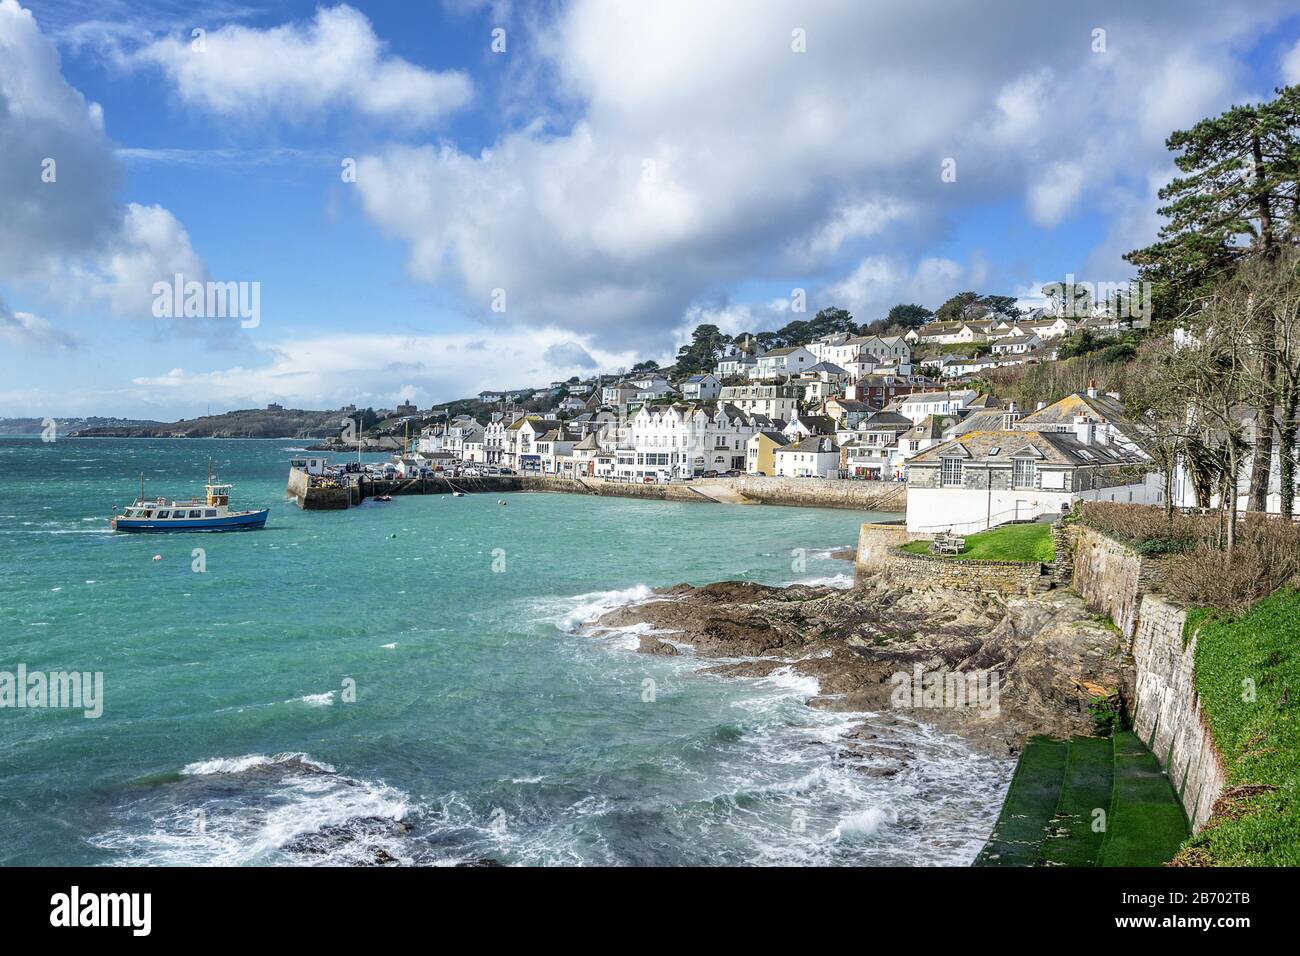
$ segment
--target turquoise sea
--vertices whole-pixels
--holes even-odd
[[[415,864],[967,864],[992,825],[1012,768],[923,727],[882,728],[876,743],[905,757],[904,770],[888,777],[841,751],[840,734],[861,718],[806,707],[815,686],[793,675],[737,681],[699,674],[700,660],[636,654],[634,634],[578,635],[576,625],[658,586],[730,579],[848,583],[852,567],[829,554],[854,542],[863,512],[722,506],[540,494],[484,495],[399,498],[338,513],[302,513],[283,496],[288,461],[300,441],[62,439],[49,444],[33,438],[0,438],[0,672],[103,672],[103,715],[95,720],[69,709],[0,709],[0,864],[338,864],[393,861]],[[112,507],[133,500],[143,470],[151,496],[200,494],[209,459],[234,487],[232,507],[271,506],[266,530],[234,534],[120,535],[107,529]],[[807,549],[807,567],[791,570],[796,549]]]

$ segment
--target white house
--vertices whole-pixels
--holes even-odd
[[[681,383],[681,394],[684,399],[698,401],[715,399],[719,397],[721,386],[721,382],[718,377],[710,373],[690,376]]]
[[[744,353],[736,353],[720,359],[714,371],[715,375],[721,380],[736,376],[751,378],[751,372],[757,368],[757,358]]]
[[[617,447],[616,476],[622,480],[635,482],[672,480],[696,476],[710,470],[744,469],[746,442],[761,426],[734,406],[725,404],[709,407],[645,404],[631,417]]]
[[[784,376],[797,377],[807,368],[817,364],[818,360],[814,354],[802,346],[796,346],[770,350],[758,358],[756,375],[761,380],[770,380]]]
[[[744,412],[763,414],[775,419],[788,420],[797,414],[801,389],[797,385],[787,384],[785,385],[759,385],[723,386],[720,391],[719,401],[732,404]]]
[[[895,411],[908,418],[915,424],[923,422],[929,415],[957,414],[978,397],[978,392],[973,389],[954,391],[915,392],[897,399],[888,406],[889,410]]]
[[[994,355],[1019,354],[1027,353],[1041,345],[1041,339],[1036,333],[1026,333],[1006,336],[995,340],[992,345],[991,350]]]
[[[796,443],[773,449],[775,474],[780,477],[810,477],[835,478],[839,477],[840,449],[833,436],[814,435]]]

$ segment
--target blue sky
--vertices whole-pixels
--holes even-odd
[[[790,319],[791,289],[806,289],[809,311],[841,304],[865,322],[901,301],[934,306],[962,289],[1027,296],[1050,279],[1126,280],[1122,253],[1153,239],[1157,189],[1174,171],[1163,141],[1169,131],[1300,78],[1297,3],[1095,2],[1080,10],[1018,0],[969,3],[628,2],[585,0],[528,5],[504,1],[203,4],[0,0],[0,141],[0,242],[0,415],[110,414],[167,419],[278,401],[301,407],[441,401],[491,387],[528,385],[670,355],[695,323],[710,320],[733,332],[778,327]],[[216,318],[156,318],[154,282],[179,272],[194,280],[257,283],[262,298],[256,327]],[[56,161],[56,181],[41,181],[42,162]],[[346,159],[355,160],[356,182],[341,177]],[[493,51],[493,30],[504,30],[505,51]]]

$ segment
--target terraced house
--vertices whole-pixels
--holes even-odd
[[[746,466],[746,447],[751,435],[771,425],[765,417],[748,415],[734,405],[724,404],[695,407],[683,404],[667,405],[645,404],[629,419],[626,437],[618,443],[615,476],[624,481],[665,481],[700,475],[707,471],[743,470]]]

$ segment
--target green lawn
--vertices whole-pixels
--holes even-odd
[[[1190,855],[1210,864],[1224,866],[1259,865],[1300,866],[1300,693],[1300,591],[1284,588],[1241,616],[1229,616],[1216,611],[1206,617],[1198,632],[1194,678],[1205,715],[1225,764],[1228,787],[1256,787],[1233,804],[1231,811],[1185,844]]]
[[[1055,561],[1055,551],[1050,524],[1042,522],[1024,524],[1009,524],[978,533],[965,536],[965,549],[961,554],[949,557],[970,560],[1036,561],[1046,563]],[[915,541],[903,546],[903,550],[918,554],[929,554],[930,541]]]

